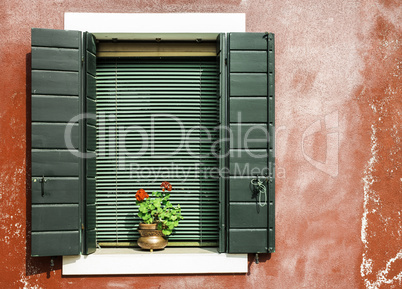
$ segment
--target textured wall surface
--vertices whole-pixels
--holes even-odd
[[[402,98],[401,94],[402,38],[401,24],[402,6],[398,0],[336,1],[225,0],[207,1],[177,0],[161,1],[131,0],[98,1],[28,0],[24,1],[2,0],[0,4],[0,152],[0,288],[273,288],[402,288],[402,173],[401,128]],[[277,251],[269,258],[261,256],[260,264],[250,263],[248,275],[143,276],[101,277],[61,277],[61,258],[56,258],[52,268],[50,258],[29,258],[30,198],[29,154],[30,148],[30,29],[34,27],[62,29],[64,12],[160,12],[199,12],[246,13],[247,31],[252,32],[270,31],[276,34],[276,73],[277,175],[276,205]]]

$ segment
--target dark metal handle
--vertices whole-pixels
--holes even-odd
[[[253,179],[252,178],[250,182],[253,187],[252,189],[253,191],[253,198],[255,195],[256,201],[258,201],[258,206],[262,207],[266,206],[267,202],[267,189],[263,182],[259,180],[259,176],[257,174],[256,178]],[[262,197],[264,196],[264,201],[262,201]]]
[[[39,181],[41,184],[41,195],[43,198],[45,194],[45,190],[44,186],[46,181],[44,176],[42,176],[42,177]]]

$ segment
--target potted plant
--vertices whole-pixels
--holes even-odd
[[[174,228],[178,226],[180,220],[182,220],[180,204],[175,207],[169,202],[170,195],[169,193],[172,189],[172,185],[168,182],[162,182],[161,186],[162,188],[162,192],[155,191],[150,195],[143,189],[139,189],[136,194],[136,202],[139,206],[138,215],[143,221],[139,225],[139,231],[141,236],[137,241],[139,246],[144,249],[149,249],[151,252],[155,249],[163,249],[167,244],[167,236],[171,235]]]

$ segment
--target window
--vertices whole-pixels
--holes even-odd
[[[96,48],[95,39],[90,33],[84,33],[83,41],[79,31],[32,29],[32,256],[45,256],[88,254],[96,251],[96,185],[97,157],[84,158],[77,152],[73,153],[66,148],[65,131],[71,137],[70,146],[94,156],[96,148],[95,136],[98,124],[93,117],[82,118],[82,113],[95,114],[97,105],[96,74]],[[218,195],[219,203],[218,240],[220,252],[237,253],[260,253],[273,252],[275,247],[274,232],[274,133],[274,42],[272,34],[256,33],[230,33],[217,35],[217,54],[215,59],[219,66],[219,123],[224,129],[219,129],[219,166]],[[259,175],[267,189],[266,199],[262,196],[260,203],[258,195],[250,186],[250,181]]]
[[[166,179],[175,186],[171,194],[172,204],[181,204],[183,219],[173,235],[169,237],[169,245],[206,246],[217,246],[219,227],[219,160],[212,147],[219,141],[219,69],[216,57],[99,57],[97,63],[97,141],[96,182],[96,231],[97,241],[100,246],[126,246],[134,244],[139,237],[137,226],[140,221],[137,215],[135,192],[142,187],[149,192],[160,189],[159,184]],[[155,43],[132,43],[133,46],[140,46]]]

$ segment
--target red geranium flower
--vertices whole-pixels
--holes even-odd
[[[145,199],[149,197],[149,196],[145,191],[144,189],[139,189],[136,194],[135,196],[137,200],[137,201],[141,202],[145,200]]]
[[[165,189],[169,191],[173,190],[172,189],[172,185],[168,182],[164,181],[164,183],[163,181],[160,187],[162,187],[162,190],[165,191]]]

